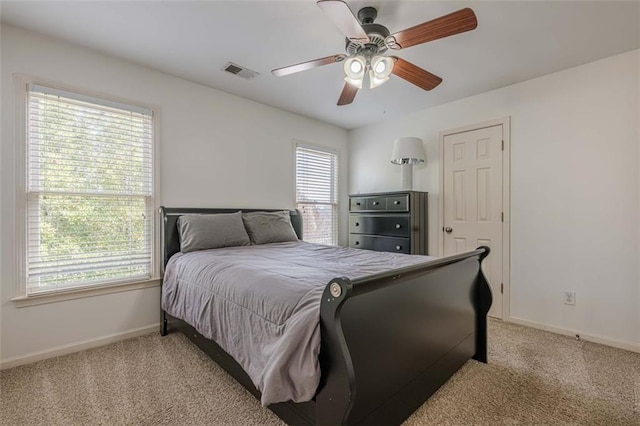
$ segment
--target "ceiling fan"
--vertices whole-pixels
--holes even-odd
[[[369,76],[370,87],[374,88],[389,80],[389,75],[393,74],[427,91],[433,89],[442,82],[441,78],[399,57],[385,54],[389,49],[398,50],[472,30],[477,27],[476,14],[468,7],[432,20],[392,34],[387,28],[374,22],[377,16],[377,10],[372,7],[363,7],[358,13],[356,17],[345,2],[340,0],[321,0],[316,3],[328,16],[346,37],[346,54],[338,54],[276,69],[272,70],[273,76],[282,76],[338,62],[344,62],[345,84],[337,104],[340,106],[352,103],[358,90],[362,87],[365,76]]]

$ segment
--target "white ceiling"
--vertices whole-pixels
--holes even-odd
[[[278,78],[271,75],[270,69],[344,52],[345,39],[312,0],[286,1],[237,1],[88,1],[53,1],[35,2],[1,1],[1,22],[33,30],[116,56],[230,93],[351,129],[388,117],[409,113],[561,70],[640,47],[640,3],[635,1],[619,2],[515,1],[511,2],[391,1],[347,1],[354,14],[363,6],[375,6],[379,13],[376,22],[387,26],[392,33],[465,7],[471,7],[476,13],[479,24],[476,30],[403,50],[398,55],[443,78],[443,83],[428,93],[396,77],[377,89],[361,89],[352,105],[337,107],[336,102],[343,86],[343,72],[340,63]],[[261,73],[254,80],[245,80],[220,70],[229,60]]]

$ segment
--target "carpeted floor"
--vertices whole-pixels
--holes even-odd
[[[165,337],[153,334],[0,372],[0,425],[85,425],[92,424],[115,425],[219,425],[281,424],[280,420],[253,397],[181,334],[175,333]],[[515,325],[490,321],[489,365],[470,361],[406,421],[408,425],[640,425],[640,354],[629,352]]]

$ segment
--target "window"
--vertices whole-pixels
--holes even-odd
[[[304,240],[311,242],[330,245],[337,245],[337,204],[338,196],[337,192],[338,180],[337,172],[338,166],[338,157],[336,153],[319,149],[297,146],[296,151],[296,199],[297,207],[302,213],[304,224]]]
[[[153,161],[153,134],[152,111],[46,87],[30,84],[27,88],[27,138],[26,273],[26,294],[31,295],[87,287],[147,280],[153,275],[153,190],[154,184]]]

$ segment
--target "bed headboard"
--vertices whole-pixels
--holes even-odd
[[[159,210],[161,215],[162,264],[162,270],[164,273],[164,267],[172,255],[180,251],[180,246],[177,225],[177,221],[180,216],[184,214],[206,214],[233,213],[240,210],[243,212],[268,211],[281,211],[284,209],[257,209],[235,208],[180,208],[166,207],[162,206]],[[289,210],[292,225],[299,239],[303,239],[303,226],[302,215],[299,210]]]

